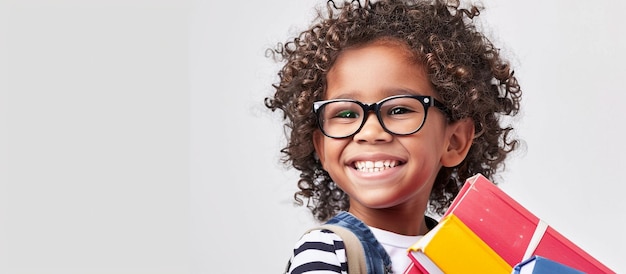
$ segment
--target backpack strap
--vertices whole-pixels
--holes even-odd
[[[364,250],[362,245],[360,241],[354,233],[348,229],[338,225],[328,224],[323,224],[323,225],[309,229],[304,234],[308,233],[315,230],[327,230],[331,231],[340,237],[344,243],[349,274],[367,274],[367,267],[366,263]],[[286,268],[285,273],[287,273],[292,262],[289,262]]]

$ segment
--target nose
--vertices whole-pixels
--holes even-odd
[[[360,143],[379,143],[390,142],[394,137],[384,129],[378,119],[374,112],[369,112],[365,122],[361,130],[354,135],[353,139]]]

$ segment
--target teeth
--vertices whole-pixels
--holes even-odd
[[[360,171],[363,172],[377,172],[385,170],[389,168],[393,168],[399,164],[399,162],[395,160],[385,160],[383,161],[359,161],[355,162],[355,168]]]

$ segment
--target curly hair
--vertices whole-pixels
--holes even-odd
[[[517,147],[520,142],[511,135],[513,128],[509,125],[501,125],[503,115],[514,116],[520,111],[521,89],[508,62],[500,55],[499,50],[475,27],[474,18],[480,14],[481,7],[461,8],[459,1],[447,2],[443,0],[421,1],[381,0],[374,3],[355,1],[338,4],[330,0],[309,29],[275,48],[269,50],[274,57],[285,63],[278,73],[279,83],[273,84],[275,91],[272,97],[265,98],[265,104],[271,111],[282,110],[288,144],[281,150],[283,163],[289,163],[301,173],[298,183],[299,190],[293,195],[297,204],[307,206],[319,221],[325,221],[340,211],[349,209],[349,198],[332,180],[315,155],[312,135],[318,126],[311,105],[324,97],[327,73],[343,49],[361,46],[380,40],[396,40],[405,44],[426,69],[430,82],[450,112],[448,120],[452,122],[465,118],[472,118],[476,133],[468,155],[457,167],[441,167],[431,192],[429,202],[431,211],[441,214],[446,210],[466,179],[479,173],[493,180],[493,176],[499,169],[503,169],[506,156]]]

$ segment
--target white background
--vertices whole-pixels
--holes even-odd
[[[306,209],[291,206],[297,174],[281,164],[279,149],[284,145],[280,116],[264,109],[263,98],[271,94],[279,65],[265,56],[265,50],[303,30],[314,15],[313,7],[326,1],[233,1],[117,0],[109,1],[48,0],[0,1],[0,273],[280,273],[298,236],[313,222]],[[511,60],[523,89],[523,112],[516,123],[526,148],[513,156],[500,180],[503,189],[534,213],[618,273],[626,272],[625,199],[623,193],[626,148],[623,144],[626,113],[625,77],[626,43],[621,16],[626,4],[613,1],[489,1],[480,17],[492,39]]]

